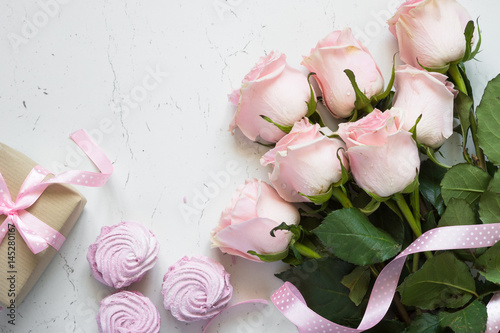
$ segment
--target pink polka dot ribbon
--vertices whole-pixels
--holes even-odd
[[[41,166],[37,165],[30,172],[24,181],[20,189],[16,200],[12,201],[10,192],[3,177],[0,172],[0,215],[8,216],[0,226],[0,243],[4,238],[8,231],[9,227],[13,225],[20,234],[32,252],[36,254],[46,249],[50,245],[58,251],[65,240],[65,236],[25,210],[34,204],[50,184],[69,184],[96,187],[102,186],[107,182],[113,171],[113,166],[105,154],[89,136],[84,130],[80,130],[70,135],[73,140],[86,154],[93,162],[100,171],[100,173],[76,170],[71,170],[60,174],[49,179],[46,179],[51,173]]]
[[[464,249],[486,247],[494,245],[500,238],[500,223],[491,224],[441,227],[428,231],[417,239],[388,264],[383,269],[376,280],[368,303],[366,311],[358,328],[351,328],[336,324],[324,318],[313,311],[307,306],[305,301],[298,289],[289,282],[285,282],[283,286],[274,293],[271,299],[273,303],[288,319],[298,327],[300,333],[357,332],[362,332],[371,328],[380,322],[388,311],[395,293],[400,275],[407,256],[414,253],[429,251]],[[487,333],[494,332],[499,332],[500,322],[500,293],[497,293],[490,301],[487,307],[488,314]]]
[[[488,318],[487,325],[487,329],[485,333],[495,333],[500,332],[500,293],[496,293],[489,302],[487,306],[487,314]]]

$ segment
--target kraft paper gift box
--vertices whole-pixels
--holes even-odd
[[[17,307],[22,302],[53,258],[57,251],[51,246],[36,255],[32,253],[17,230],[6,234],[0,245],[0,304],[5,307],[14,302]],[[47,188],[36,202],[26,210],[45,223],[67,237],[81,213],[86,203],[86,199],[76,190],[72,186],[57,184],[52,184]],[[13,200],[17,197],[20,187],[31,170],[37,163],[13,149],[0,143],[0,171],[4,178]],[[9,239],[15,241],[15,251],[12,251],[12,246],[9,247]],[[4,222],[6,215],[0,215],[0,223]]]

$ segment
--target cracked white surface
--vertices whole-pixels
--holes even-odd
[[[255,177],[267,180],[267,169],[261,167],[258,159],[267,149],[251,143],[237,131],[234,137],[227,131],[234,109],[227,101],[227,94],[238,87],[243,77],[261,56],[273,50],[285,52],[291,65],[298,67],[301,60],[317,42],[333,29],[340,29],[347,25],[362,32],[388,4],[386,0],[250,1],[199,0],[189,1],[127,1],[67,0],[47,23],[15,50],[9,41],[10,34],[20,34],[23,27],[41,8],[37,2],[25,0],[12,1],[2,0],[0,4],[0,85],[1,141],[21,151],[49,169],[68,167],[92,170],[92,165],[78,154],[68,137],[71,132],[83,128],[93,135],[114,163],[115,173],[104,188],[78,188],[89,199],[84,213],[58,254],[18,310],[15,329],[7,323],[7,317],[0,311],[0,332],[97,332],[95,318],[100,300],[113,291],[93,279],[85,257],[88,247],[95,239],[101,227],[125,220],[141,221],[155,233],[161,245],[158,264],[140,281],[127,289],[140,291],[156,304],[162,316],[162,332],[198,333],[206,322],[188,324],[179,323],[162,307],[161,290],[162,278],[168,267],[184,255],[203,254],[219,260],[230,273],[235,290],[232,303],[254,298],[268,298],[282,283],[272,275],[284,269],[285,265],[256,263],[221,255],[218,250],[210,249],[209,234],[235,190],[246,178]],[[487,81],[500,72],[500,64],[494,60],[500,52],[498,18],[500,3],[494,0],[461,0],[474,18],[480,15],[480,25],[483,31],[483,52],[477,56],[481,61],[468,63],[468,73],[479,97]],[[298,330],[274,309],[264,310],[245,307],[233,310],[215,323],[211,332],[291,332]],[[385,28],[381,27],[368,45],[386,78],[390,75],[392,55],[396,49],[395,40]],[[207,197],[204,193],[213,181],[210,175],[224,171],[234,160],[240,171]],[[148,68],[168,72],[155,89],[146,91],[139,101],[132,98],[149,74]],[[189,217],[182,213],[188,205],[191,209]]]

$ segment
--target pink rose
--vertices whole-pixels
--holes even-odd
[[[286,55],[272,52],[268,56],[262,57],[256,65],[244,78],[240,89],[235,91],[229,96],[229,100],[238,107],[230,127],[231,132],[238,126],[245,136],[254,141],[261,139],[267,142],[275,143],[286,134],[276,126],[261,118],[261,114],[266,116],[279,125],[291,126],[307,114],[308,109],[306,103],[310,98],[310,90],[306,75],[286,63]]]
[[[300,215],[297,209],[291,204],[283,200],[273,188],[266,183],[256,179],[246,181],[244,185],[239,188],[234,195],[231,203],[222,214],[218,225],[212,232],[212,246],[220,248],[222,252],[240,256],[255,261],[260,261],[259,257],[246,253],[251,250],[259,254],[276,254],[287,250],[292,234],[288,231],[277,230],[274,238],[270,234],[271,230],[284,222],[290,225],[297,225],[300,220]]]
[[[380,197],[388,197],[403,190],[414,181],[419,169],[420,163],[417,146],[410,133],[401,128],[404,122],[401,111],[394,108],[383,113],[376,109],[365,117],[353,123],[343,123],[339,125],[338,133],[347,145],[347,152],[351,171],[356,182],[363,189]]]
[[[356,81],[360,89],[369,98],[381,92],[384,87],[384,81],[381,73],[375,61],[368,50],[354,37],[350,29],[348,28],[341,31],[334,31],[318,42],[316,48],[312,49],[309,57],[303,57],[303,64],[310,71],[316,73],[316,79],[322,92],[325,105],[335,118],[344,118],[349,117],[355,107],[354,104],[356,98],[354,90],[344,70],[349,69],[355,74]]]
[[[437,73],[430,73],[424,70],[419,70],[413,67],[407,65],[399,67],[396,71],[395,82],[395,89],[396,91],[393,102],[393,106],[404,110],[405,114],[404,121],[402,127],[405,130],[410,130],[415,124],[418,117],[422,115],[421,119],[417,126],[417,141],[422,144],[435,148],[439,147],[453,134],[453,117],[454,99],[457,92],[453,88],[453,84],[447,80],[445,75]]]
[[[421,68],[418,62],[427,68],[440,68],[462,59],[466,49],[466,42],[464,34],[465,28],[471,18],[468,12],[455,0],[409,0],[402,4],[396,13],[388,22],[390,31],[398,40],[401,60],[415,67]]]
[[[315,196],[327,192],[332,184],[341,180],[342,173],[340,161],[337,157],[337,151],[344,167],[348,169],[348,162],[343,150],[338,151],[340,147],[345,149],[345,145],[341,140],[328,138],[320,132],[320,125],[311,125],[307,119],[303,119],[295,124],[290,133],[285,136],[277,143],[275,148],[266,153],[261,159],[261,165],[273,164],[274,168],[270,176],[271,182],[281,197],[290,202],[310,202],[309,199],[299,194],[299,192],[309,196]]]

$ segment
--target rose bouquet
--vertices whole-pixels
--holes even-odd
[[[231,129],[239,128],[247,138],[272,148],[261,158],[261,165],[270,167],[269,182],[249,180],[237,191],[212,234],[212,244],[223,252],[262,262],[281,260],[291,265],[290,269],[277,275],[286,284],[272,299],[279,309],[304,332],[348,331],[401,332],[498,332],[499,314],[492,310],[500,294],[500,221],[500,137],[500,76],[490,81],[476,110],[464,63],[474,59],[481,46],[480,30],[465,9],[454,0],[407,0],[389,21],[389,29],[398,41],[400,58],[406,65],[394,66],[390,81],[385,88],[382,74],[370,52],[353,35],[350,29],[329,33],[301,62],[311,72],[308,76],[287,64],[285,55],[274,52],[260,59],[229,99],[237,107]],[[438,157],[440,148],[454,131],[461,135],[462,164],[447,165]],[[337,128],[325,128],[323,120],[328,114],[318,112],[320,102],[339,123]],[[319,88],[316,92],[311,83],[314,78]]]

